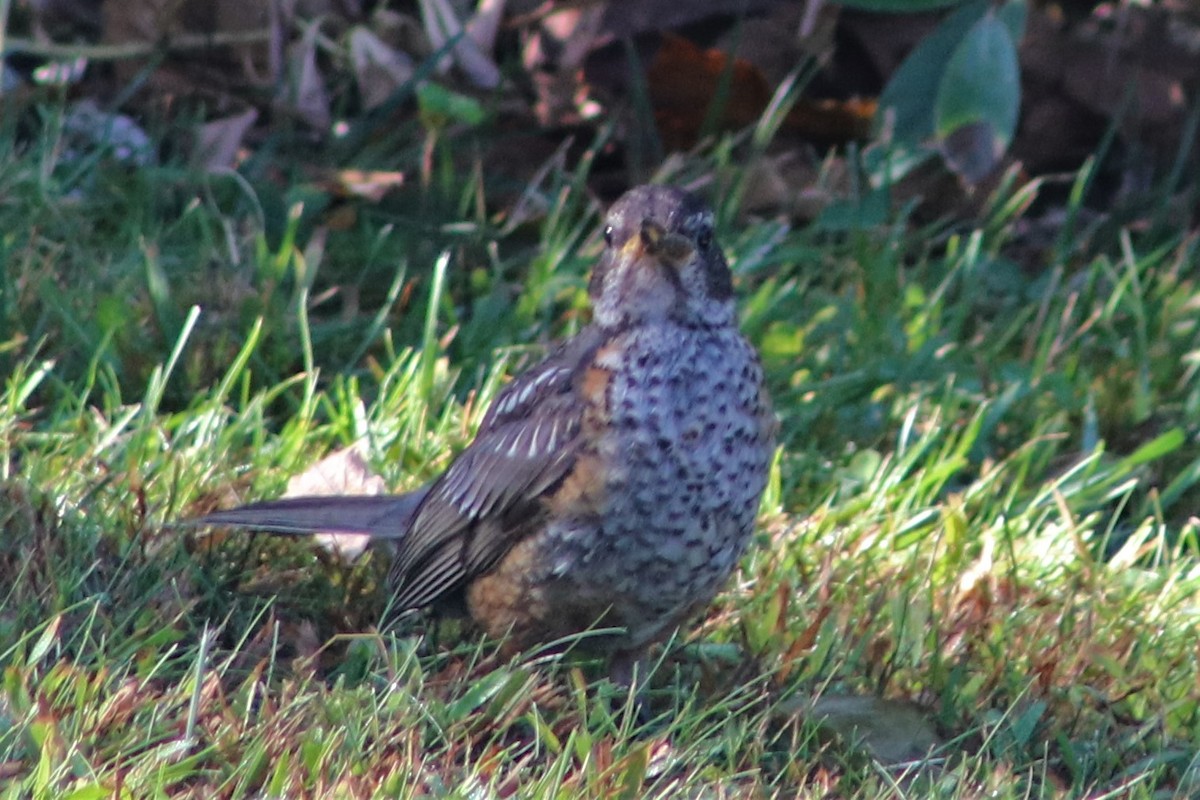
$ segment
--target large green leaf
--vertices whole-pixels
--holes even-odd
[[[937,141],[949,166],[969,183],[973,183],[990,173],[1011,142],[1016,128],[1020,102],[1020,78],[1016,47],[1008,26],[990,9],[968,31],[958,44],[947,64],[939,86],[934,111],[934,124]]]
[[[891,143],[902,148],[912,148],[926,143],[934,134],[934,108],[947,67],[960,42],[988,10],[988,0],[971,0],[951,14],[913,50],[892,76],[880,97],[876,126],[890,126]]]

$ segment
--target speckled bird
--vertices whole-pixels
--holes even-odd
[[[565,639],[592,629],[616,629],[579,642],[608,656],[613,679],[627,683],[644,652],[708,604],[732,573],[751,536],[773,453],[776,428],[756,351],[738,330],[730,270],[713,234],[713,213],[697,197],[674,187],[644,186],[627,191],[609,210],[604,225],[604,249],[588,284],[594,321],[500,391],[471,442],[444,473],[419,490],[400,496],[287,498],[213,513],[198,521],[296,534],[335,529],[393,541],[395,554],[390,573],[396,609],[407,610],[461,600],[483,631],[520,649]]]

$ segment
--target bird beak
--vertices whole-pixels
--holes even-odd
[[[630,239],[624,247],[624,253],[636,259],[647,254],[663,264],[677,268],[682,266],[690,260],[695,252],[695,246],[687,237],[681,234],[669,232],[661,225],[651,220],[644,220],[639,235]]]

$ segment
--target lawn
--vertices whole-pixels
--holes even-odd
[[[599,249],[602,202],[586,189],[591,158],[553,162],[523,191],[493,190],[464,145],[450,179],[403,187],[378,204],[344,199],[278,154],[252,158],[235,173],[199,174],[169,160],[134,168],[103,150],[64,146],[61,119],[50,106],[34,131],[7,124],[0,135],[0,569],[0,798],[202,797],[1188,797],[1200,792],[1200,455],[1200,240],[1161,212],[1131,218],[1087,212],[1090,167],[1057,186],[1004,181],[976,219],[928,223],[901,206],[879,218],[853,197],[809,225],[745,213],[739,204],[759,151],[747,138],[730,136],[657,174],[718,200],[719,237],[733,265],[744,329],[761,351],[781,424],[780,448],[754,542],[734,578],[705,615],[662,650],[641,707],[589,661],[534,652],[509,660],[463,625],[411,616],[383,629],[379,559],[346,564],[310,544],[171,524],[192,515],[282,493],[289,478],[352,445],[395,492],[419,485],[447,467],[505,381],[586,320],[586,274]]]

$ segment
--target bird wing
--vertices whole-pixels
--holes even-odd
[[[521,375],[500,393],[488,411],[474,440],[435,482],[417,510],[408,534],[400,540],[392,574],[397,588],[396,607],[402,609],[425,606],[493,566],[531,527],[536,527],[544,492],[568,475],[584,443],[584,405],[575,383],[581,367],[603,342],[596,328],[586,328],[543,362]]]

